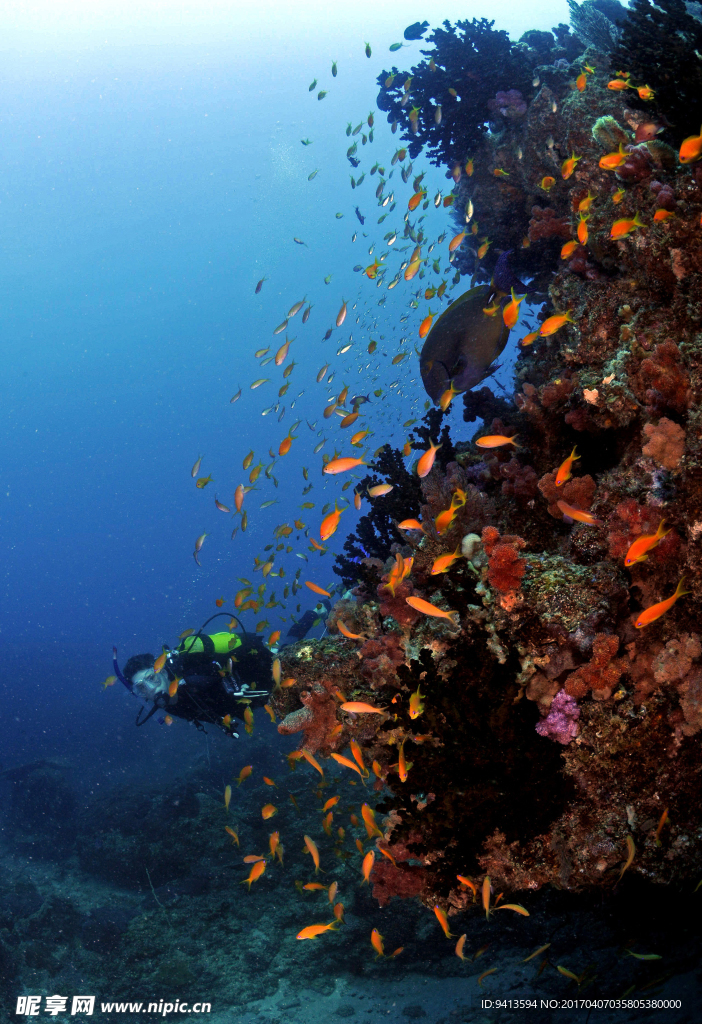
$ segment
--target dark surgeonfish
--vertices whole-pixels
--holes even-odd
[[[503,350],[510,333],[501,315],[490,316],[483,312],[494,292],[490,287],[482,285],[470,289],[451,304],[434,323],[425,341],[420,358],[420,370],[425,390],[436,403],[451,385],[455,392],[469,391],[496,370],[494,363]]]
[[[429,21],[423,21],[422,23],[416,22],[406,28],[404,32],[404,38],[407,40],[416,40],[421,39],[429,26]]]

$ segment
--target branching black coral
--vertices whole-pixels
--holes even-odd
[[[629,72],[636,84],[648,84],[655,92],[654,104],[671,122],[670,134],[678,144],[686,136],[696,132],[702,120],[702,63],[698,55],[702,50],[702,23],[689,14],[682,0],[657,0],[655,5],[647,0],[632,0],[622,31],[620,42],[611,55],[613,66]],[[627,101],[650,111],[652,104],[639,100],[633,90],[627,93]]]
[[[419,480],[406,469],[401,453],[385,444],[375,460],[369,464],[370,472],[358,483],[358,490],[364,499],[372,501],[370,509],[360,520],[355,533],[350,534],[344,545],[345,555],[337,556],[334,570],[350,587],[360,583],[372,593],[381,575],[363,560],[376,558],[383,562],[391,555],[391,546],[403,540],[393,523],[409,517],[415,517],[419,514],[422,496]],[[368,499],[368,488],[387,482],[391,483],[394,489],[386,495]]]
[[[531,81],[531,65],[523,49],[511,42],[507,32],[493,29],[494,22],[483,19],[459,21],[454,27],[448,20],[427,39],[436,49],[422,51],[429,59],[414,67],[409,75],[398,73],[387,89],[385,83],[389,76],[386,70],[377,78],[382,90],[377,100],[379,108],[388,112],[388,121],[399,121],[412,159],[425,147],[429,158],[434,164],[451,166],[471,155],[487,132],[488,104],[498,90],[527,90]],[[406,79],[410,78],[411,100],[402,105]],[[412,130],[410,116],[412,108],[417,112],[416,132]]]

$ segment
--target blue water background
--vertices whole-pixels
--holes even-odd
[[[191,14],[159,4],[132,7],[53,4],[31,18],[18,3],[9,5],[0,72],[0,260],[0,335],[2,339],[0,665],[2,766],[44,756],[68,756],[92,789],[145,769],[165,772],[184,751],[201,751],[203,740],[189,725],[132,727],[137,704],[119,685],[102,690],[115,643],[123,660],[134,651],[153,651],[213,613],[219,595],[231,601],[240,575],[260,582],[252,567],[275,526],[301,516],[316,536],[323,504],[341,495],[341,481],[322,478],[317,430],[346,453],[349,437],[321,417],[326,398],[348,383],[352,395],[383,386],[385,398],[370,411],[371,447],[406,438],[401,422],[422,413],[425,399],[414,354],[398,367],[389,366],[403,335],[412,349],[425,304],[408,311],[409,288],[377,289],[351,267],[372,262],[367,248],[393,226],[400,230],[410,188],[394,173],[397,211],[378,228],[372,162],[389,163],[398,141],[375,106],[375,76],[394,62],[405,68],[419,59],[420,42],[394,56],[387,48],[415,18],[491,16],[514,36],[568,19],[566,4],[550,3],[519,12],[511,4],[354,5],[353,12],[312,5],[205,5]],[[214,494],[230,505],[249,448],[265,463],[298,417],[302,421],[290,454],[275,469],[279,488],[263,478],[248,499],[249,531],[230,540],[232,520],[214,509]],[[283,342],[271,332],[303,295],[314,305],[308,324],[291,319],[293,371],[283,422],[260,412],[275,402],[283,367],[260,370],[253,351]],[[336,582],[330,562],[355,519],[351,508],[324,559],[277,558],[290,580],[296,569],[325,587]],[[375,143],[359,149],[366,182],[351,191],[345,125],[363,120],[375,109]],[[429,207],[429,237],[454,230],[447,212]],[[430,196],[451,183],[420,157],[414,171],[426,170]],[[216,483],[199,492],[189,472],[198,455]],[[349,302],[347,322],[323,343],[343,299]],[[315,383],[317,371],[328,361],[336,375],[331,388]],[[367,341],[384,334],[384,356],[367,357]],[[191,556],[196,536],[207,531],[199,569]],[[247,618],[249,628],[261,617],[284,629],[276,610]],[[313,491],[303,499],[302,465],[309,467]],[[346,357],[335,354],[351,333],[355,343]],[[266,375],[273,381],[251,392],[250,383]],[[357,203],[367,219],[362,230],[352,210]],[[315,510],[299,512],[302,500],[316,501]],[[266,726],[267,743],[277,744],[274,728]],[[269,498],[281,499],[272,509],[258,509]],[[302,611],[315,602],[302,593]],[[254,284],[269,277],[257,297]]]

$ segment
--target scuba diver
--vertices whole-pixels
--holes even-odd
[[[218,726],[237,739],[239,734],[234,728],[236,718],[243,721],[246,708],[264,705],[271,692],[273,654],[258,636],[244,632],[243,638],[232,632],[204,633],[206,626],[215,618],[230,613],[216,613],[197,632],[183,638],[176,649],[165,648],[157,660],[150,653],[130,656],[122,672],[117,663],[117,651],[113,647],[113,662],[115,675],[133,695],[152,705],[147,714],[142,717],[143,705],[137,716],[136,725],[141,726],[159,709],[168,715],[190,721],[203,732],[205,723]]]
[[[291,625],[285,638],[284,644],[291,644],[297,641],[303,640],[311,629],[321,624],[329,614],[331,610],[331,601],[323,599],[312,609],[308,610],[295,622]]]

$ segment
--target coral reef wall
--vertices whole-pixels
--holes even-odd
[[[422,480],[399,470],[399,459],[387,452],[374,477],[395,484],[392,503],[362,525],[340,570],[352,589],[332,608],[327,639],[284,649],[283,673],[296,681],[273,697],[281,729],[314,754],[345,756],[381,798],[383,837],[371,879],[381,904],[396,894],[463,909],[475,896],[457,877],[489,875],[494,884],[512,889],[614,887],[624,869],[662,884],[699,874],[702,862],[699,833],[702,712],[702,643],[697,613],[702,590],[702,145],[694,102],[682,112],[639,59],[659,15],[636,1],[633,18],[610,39],[617,56],[584,45],[562,28],[514,44],[483,21],[435,30],[425,63],[408,73],[383,73],[380,106],[403,127],[415,157],[423,146],[447,171],[457,224],[492,243],[480,258],[475,245],[461,249],[455,262],[462,272],[489,280],[508,249],[533,301],[542,301],[541,326],[520,348],[512,397],[499,399],[485,388],[464,394],[465,423],[478,422],[477,435],[518,436],[518,442],[484,449],[465,438],[447,444]],[[685,24],[678,41],[684,60],[698,44],[695,26],[672,0],[659,7]],[[502,78],[487,91],[481,63],[486,52],[501,55]],[[412,443],[418,452],[438,435],[441,413],[435,409]],[[353,741],[361,755],[354,763],[347,749]]]

